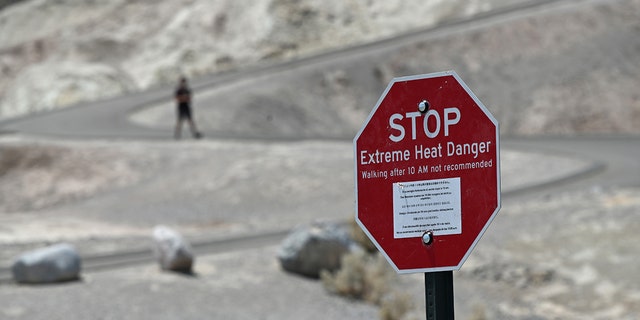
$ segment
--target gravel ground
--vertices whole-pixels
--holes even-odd
[[[377,309],[373,306],[328,295],[317,281],[290,275],[281,271],[275,259],[276,247],[198,258],[195,277],[160,272],[155,264],[86,275],[82,281],[61,285],[40,287],[20,286],[0,286],[0,294],[6,307],[0,308],[1,318],[32,319],[234,319],[376,319]],[[34,307],[33,301],[38,301],[38,307]]]
[[[462,319],[468,319],[473,315],[484,314],[487,319],[638,319],[640,315],[640,285],[637,279],[637,271],[640,266],[637,256],[637,246],[640,236],[636,231],[640,224],[636,216],[640,209],[640,188],[611,189],[593,189],[542,195],[525,201],[507,200],[500,213],[461,270],[454,273],[456,312]],[[424,310],[422,275],[411,275],[402,280],[402,288],[411,291],[419,310]]]
[[[214,239],[292,227],[315,219],[328,220],[350,220],[353,210],[352,143],[311,141],[279,143],[222,141],[164,142],[55,141],[18,136],[7,136],[0,138],[3,172],[0,187],[12,210],[0,212],[0,265],[7,266],[15,255],[28,249],[63,240],[74,242],[84,256],[149,248],[151,227],[160,223],[171,225],[191,239]],[[578,318],[592,311],[590,304],[580,305],[609,292],[619,297],[602,315],[634,315],[633,302],[637,302],[638,288],[606,272],[611,265],[629,263],[632,238],[615,244],[617,249],[600,261],[605,245],[579,250],[583,245],[579,232],[611,238],[607,231],[633,231],[632,212],[640,206],[635,190],[593,190],[583,193],[573,193],[525,201],[507,201],[487,234],[461,272],[456,274],[456,307],[462,320],[481,313],[501,318],[530,319],[529,315],[557,314],[564,318]],[[112,318],[196,319],[205,318],[323,319],[332,318],[369,319],[377,317],[379,308],[366,303],[348,300],[328,294],[319,282],[290,275],[281,271],[275,259],[275,246],[197,257],[195,278],[161,272],[154,264],[84,274],[83,281],[43,287],[0,284],[0,298],[6,307],[0,308],[1,317],[23,319]],[[514,190],[574,174],[590,167],[591,162],[566,156],[503,149],[501,156],[503,191]],[[57,188],[66,192],[47,193],[48,200],[38,207],[31,204],[39,195],[24,188],[10,188],[43,169],[60,184]],[[415,314],[419,314],[424,293],[422,275],[398,277],[398,287],[413,296]],[[597,219],[603,214],[622,216],[615,224],[598,224]],[[543,225],[540,229],[515,232],[513,226],[521,223],[525,225]],[[87,190],[66,187],[86,180],[91,188]],[[526,260],[531,257],[547,263],[533,267]],[[553,228],[564,223],[573,227],[559,233]],[[574,291],[586,295],[581,298],[572,297]],[[104,170],[116,163],[119,170]],[[552,213],[575,210],[562,216]],[[549,248],[549,238],[558,245]],[[39,301],[37,309],[33,307],[33,301]],[[632,264],[626,272],[635,270]],[[577,267],[577,275],[570,272]]]
[[[638,241],[636,213],[640,210],[639,189],[605,190],[595,189],[540,197],[524,201],[506,201],[502,211],[461,271],[455,273],[456,316],[460,319],[477,319],[478,315],[491,319],[634,319],[640,317],[640,287],[635,279],[638,266],[634,246]],[[8,319],[80,319],[91,318],[114,319],[129,318],[148,319],[199,319],[203,318],[246,319],[252,318],[269,319],[372,319],[378,316],[377,307],[327,294],[319,282],[283,273],[274,258],[277,247],[267,247],[197,258],[194,278],[162,272],[155,264],[86,274],[81,282],[39,287],[31,286],[0,285],[0,297],[6,307],[0,308],[0,315]],[[413,311],[408,318],[422,319],[424,290],[422,274],[398,276],[396,287],[413,298]],[[528,229],[514,225],[546,225],[547,227]]]

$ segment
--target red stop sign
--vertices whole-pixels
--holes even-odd
[[[499,130],[497,121],[454,71],[393,79],[387,87],[354,140],[355,162],[356,221],[396,270],[401,273],[456,270],[460,268],[500,208]],[[431,242],[425,243],[426,235],[432,235]]]

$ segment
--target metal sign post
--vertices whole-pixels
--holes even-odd
[[[425,284],[426,306],[426,320],[454,320],[454,306],[453,283],[453,271],[442,271],[440,272],[429,272],[425,273]]]

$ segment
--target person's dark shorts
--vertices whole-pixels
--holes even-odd
[[[178,118],[181,119],[191,119],[191,109],[189,105],[185,105],[181,104],[178,107]]]

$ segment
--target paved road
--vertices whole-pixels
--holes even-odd
[[[544,153],[551,154],[566,155],[591,161],[598,166],[592,168],[587,174],[556,181],[551,186],[556,185],[564,187],[570,186],[578,188],[579,187],[590,186],[602,188],[615,187],[640,187],[640,137],[636,136],[604,135],[594,135],[590,136],[566,137],[541,137],[504,139],[501,146],[516,150],[533,150]],[[549,189],[544,185],[529,190],[549,192],[554,191]]]
[[[572,5],[572,1],[556,0],[541,0],[528,2],[478,15],[468,20],[453,21],[430,29],[417,31],[377,42],[360,45],[286,62],[269,65],[257,66],[194,80],[192,84],[194,90],[201,91],[224,86],[230,86],[251,79],[257,86],[275,81],[296,81],[297,74],[332,68],[336,66],[379,59],[387,53],[401,49],[409,44],[476,29],[507,20],[530,15],[562,5]],[[150,105],[171,100],[172,86],[163,86],[143,92],[91,103],[82,103],[74,107],[8,120],[0,121],[0,132],[19,132],[31,134],[79,139],[105,138],[112,139],[168,139],[172,134],[165,129],[141,127],[130,122],[128,118],[131,114]],[[220,138],[282,139],[296,139],[290,136],[274,136],[270,137],[262,135],[238,136],[227,136],[222,132],[209,132],[205,129],[205,136]]]

